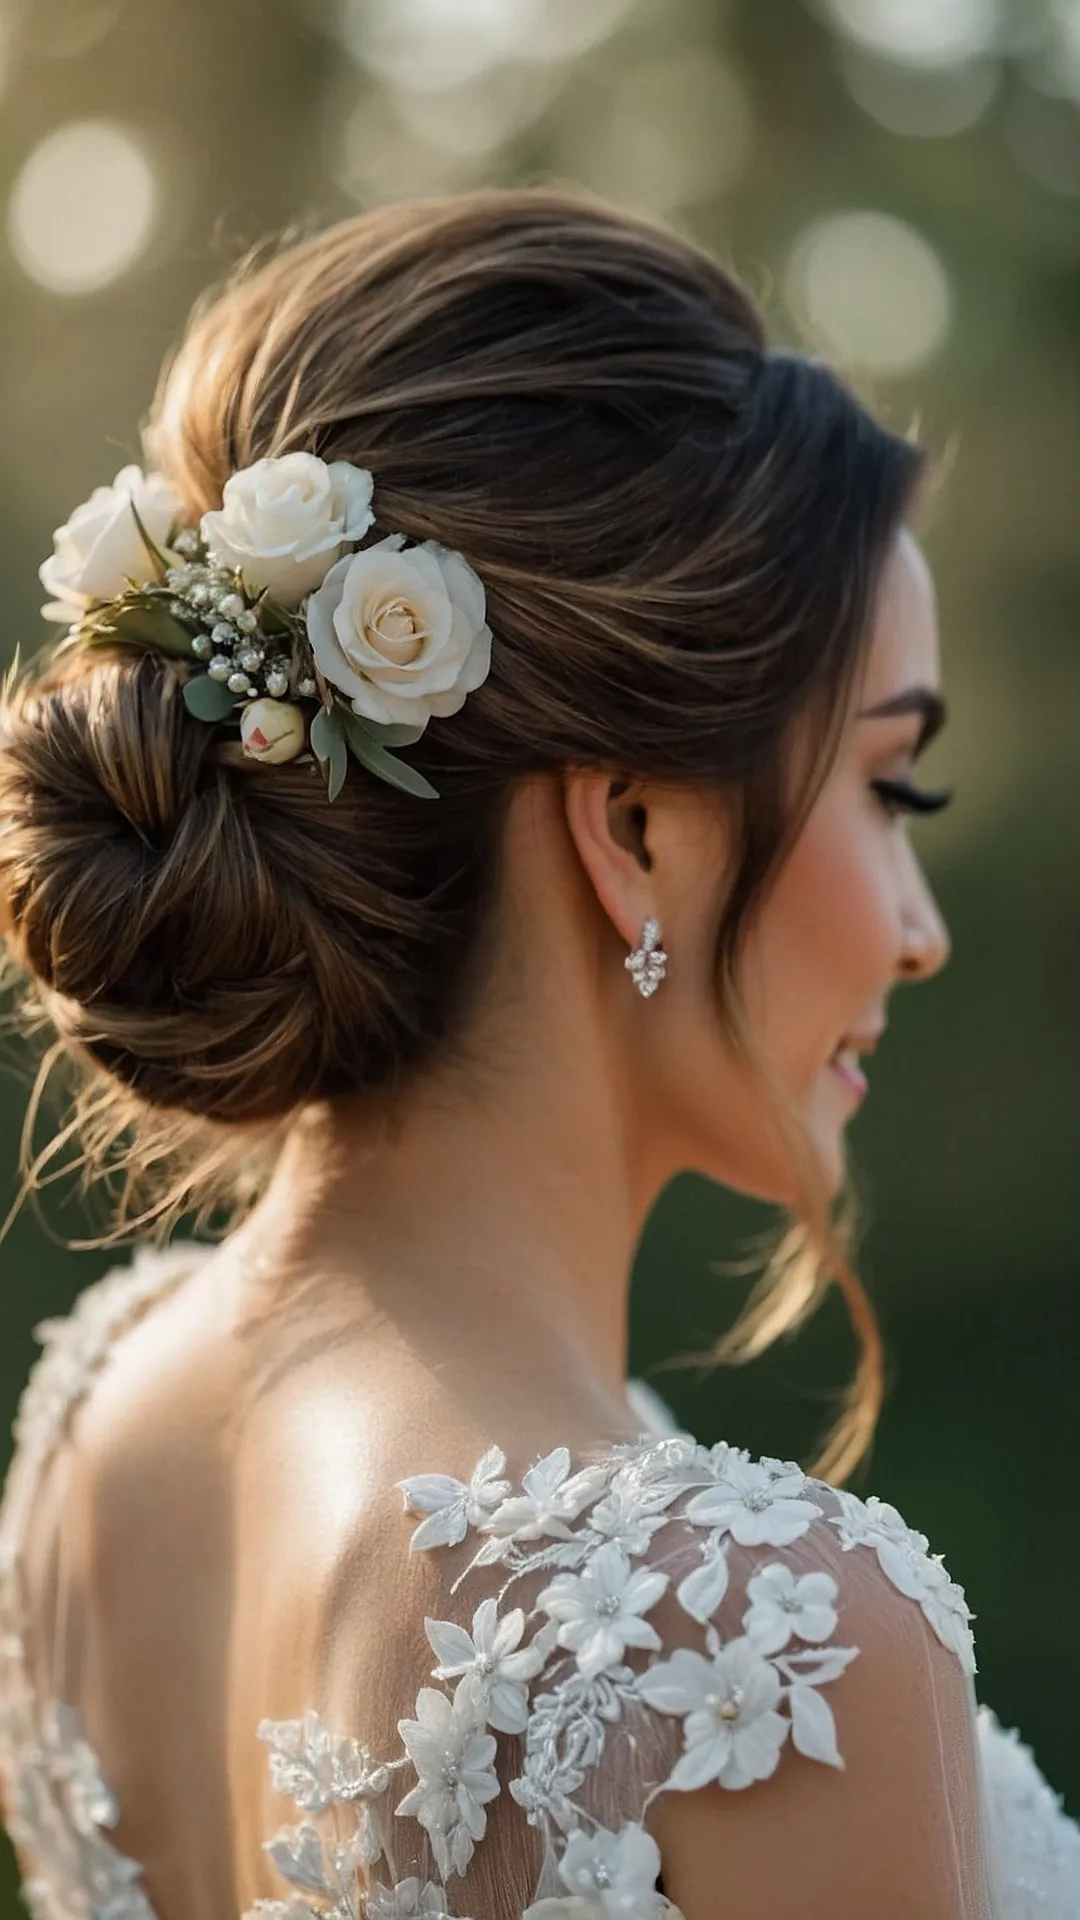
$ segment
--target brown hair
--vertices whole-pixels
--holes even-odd
[[[235,1221],[300,1106],[360,1089],[393,1089],[454,1038],[467,1004],[498,877],[504,802],[520,776],[575,764],[704,784],[723,794],[739,824],[739,852],[717,923],[719,1006],[730,1035],[742,1043],[736,972],[740,941],[826,770],[865,639],[877,570],[914,489],[919,452],[881,427],[822,364],[767,349],[758,312],[730,274],[687,241],[591,199],[549,191],[491,191],[389,206],[242,265],[222,291],[199,306],[162,380],[145,434],[147,458],[176,484],[193,518],[219,503],[228,474],[263,457],[299,449],[373,470],[378,537],[392,529],[462,551],[483,580],[495,642],[490,676],[453,718],[433,724],[408,756],[439,788],[437,804],[391,789],[354,763],[334,804],[305,765],[226,765],[180,695],[186,667],[152,654],[70,655],[9,685],[0,714],[0,882],[8,895],[12,948],[27,975],[23,1022],[46,1023],[58,1036],[42,1072],[61,1059],[76,1068],[74,1118],[30,1170],[36,1175],[70,1136],[82,1142],[85,1167],[120,1184],[117,1232],[197,1206]],[[807,1174],[803,1225],[725,1355],[740,1359],[801,1317],[829,1277],[844,1285],[864,1343],[860,1374],[826,1464],[848,1465],[868,1439],[882,1386],[874,1319]],[[790,793],[786,742],[809,715],[818,737],[800,792]]]

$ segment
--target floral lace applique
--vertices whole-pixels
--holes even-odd
[[[907,1526],[895,1507],[872,1495],[864,1501],[841,1488],[836,1494],[842,1512],[831,1521],[839,1532],[844,1550],[860,1545],[873,1547],[883,1571],[900,1592],[917,1601],[938,1638],[955,1653],[966,1673],[974,1674],[977,1670],[970,1621],[975,1617],[968,1607],[962,1588],[948,1576],[941,1555],[930,1555],[927,1536]]]
[[[426,1621],[434,1663],[392,1760],[375,1759],[356,1738],[329,1730],[313,1710],[297,1721],[260,1721],[274,1789],[291,1799],[300,1818],[264,1844],[288,1894],[254,1903],[250,1915],[283,1920],[460,1920],[464,1880],[503,1787],[543,1842],[540,1876],[522,1920],[679,1920],[659,1888],[660,1854],[643,1821],[655,1796],[712,1782],[734,1792],[773,1774],[787,1745],[823,1765],[843,1766],[827,1690],[857,1654],[836,1644],[841,1594],[831,1572],[773,1559],[827,1521],[845,1552],[865,1547],[970,1673],[974,1669],[969,1608],[939,1559],[887,1503],[815,1486],[795,1464],[653,1435],[575,1471],[567,1449],[556,1449],[511,1487],[501,1451],[489,1449],[468,1482],[433,1473],[402,1482],[406,1509],[419,1516],[410,1550],[433,1551],[475,1537],[476,1552],[452,1592],[482,1568],[498,1568],[500,1592],[479,1599],[470,1622]],[[155,1920],[134,1862],[108,1842],[120,1813],[74,1707],[35,1699],[26,1658],[18,1559],[20,1532],[39,1471],[120,1332],[189,1271],[173,1250],[148,1251],[82,1294],[71,1317],[42,1323],[43,1354],[19,1403],[16,1453],[0,1513],[0,1753],[11,1831],[27,1870],[25,1897],[37,1920]],[[1080,1836],[1019,1741],[981,1708],[977,1724],[1007,1920],[1070,1920],[1080,1909]],[[636,1743],[645,1717],[672,1736],[656,1778],[642,1781],[634,1818],[597,1819],[588,1807],[590,1788],[621,1735]],[[675,1602],[699,1644],[664,1648],[656,1621],[660,1601]],[[732,1546],[764,1549],[740,1590]],[[678,1533],[677,1554],[658,1552],[667,1527]],[[528,1576],[529,1606],[514,1604],[513,1587]],[[720,1610],[740,1631],[721,1636]]]
[[[416,1821],[426,1837],[438,1882],[422,1873],[373,1887],[360,1907],[341,1876],[342,1841],[324,1842],[312,1826],[281,1830],[266,1849],[299,1895],[252,1909],[275,1920],[359,1920],[359,1916],[450,1914],[502,1787],[497,1765],[500,1735],[523,1736],[518,1770],[504,1784],[542,1841],[543,1869],[524,1920],[652,1920],[677,1913],[658,1889],[660,1854],[643,1821],[657,1795],[715,1784],[735,1792],[774,1773],[787,1743],[818,1764],[844,1766],[827,1690],[857,1656],[857,1649],[832,1643],[839,1624],[839,1584],[825,1568],[797,1571],[781,1559],[759,1559],[746,1579],[740,1613],[732,1587],[731,1545],[785,1551],[825,1520],[824,1492],[845,1549],[870,1546],[893,1584],[922,1607],[935,1630],[965,1664],[970,1660],[970,1628],[962,1594],[892,1508],[817,1488],[796,1464],[676,1437],[642,1439],[576,1471],[567,1448],[558,1448],[525,1472],[518,1492],[510,1487],[503,1453],[489,1449],[469,1481],[428,1473],[400,1483],[407,1510],[422,1517],[409,1542],[412,1553],[459,1545],[471,1532],[477,1547],[453,1593],[482,1568],[500,1568],[501,1592],[481,1599],[468,1627],[445,1619],[424,1623],[435,1662],[411,1716],[398,1722],[403,1751],[391,1764],[363,1775],[381,1805],[348,1855],[378,1865],[377,1832],[386,1831],[392,1778],[404,1767],[412,1776],[391,1817]],[[677,1752],[656,1780],[642,1780],[636,1818],[607,1828],[588,1811],[589,1785],[619,1729],[641,1728],[642,1709],[672,1730]],[[334,1747],[316,1715],[302,1722],[264,1723],[259,1735],[272,1741],[274,1781],[302,1807],[315,1805],[305,1784],[320,1766],[322,1805],[356,1800],[348,1765],[335,1786],[327,1757]],[[654,1615],[661,1598],[671,1593],[699,1644],[664,1648]],[[741,1631],[723,1638],[715,1617],[735,1604]],[[678,1550],[656,1554],[657,1535],[674,1527]],[[512,1604],[514,1586],[528,1577],[531,1605]]]
[[[56,1699],[40,1703],[33,1689],[25,1647],[26,1628],[19,1574],[19,1547],[23,1518],[32,1503],[40,1470],[63,1436],[73,1410],[88,1389],[119,1334],[191,1271],[175,1246],[166,1251],[142,1248],[130,1267],[115,1270],[81,1293],[70,1316],[42,1321],[34,1330],[44,1347],[22,1394],[14,1426],[16,1453],[5,1489],[0,1530],[0,1774],[4,1781],[10,1833],[28,1868],[22,1892],[37,1920],[155,1920],[140,1884],[141,1866],[113,1847],[105,1835],[119,1820],[119,1807],[103,1776],[98,1757],[84,1738],[78,1710]]]
[[[1031,1751],[1015,1730],[1003,1731],[991,1709],[981,1705],[977,1715],[977,1733],[987,1793],[988,1816],[1001,1878],[1007,1920],[1069,1920],[1080,1911],[1080,1827],[1063,1812],[1061,1796],[1054,1793],[1040,1772]]]

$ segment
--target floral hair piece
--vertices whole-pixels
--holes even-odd
[[[58,648],[128,645],[191,664],[182,698],[198,720],[240,729],[237,753],[270,765],[295,759],[310,749],[335,799],[345,780],[350,752],[374,774],[416,796],[434,799],[437,789],[394,751],[417,742],[431,718],[454,714],[490,671],[491,642],[482,583],[462,555],[431,541],[410,543],[398,532],[360,548],[374,522],[372,474],[366,469],[297,452],[258,461],[227,479],[221,508],[203,514],[197,528],[184,525],[183,502],[166,477],[131,464],[94,492],[54,534],[54,551],[38,571],[51,598],[41,612],[70,628]]]

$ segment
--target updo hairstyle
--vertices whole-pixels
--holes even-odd
[[[147,463],[172,479],[196,522],[237,468],[296,449],[372,470],[378,526],[462,551],[483,582],[494,641],[490,676],[452,718],[433,721],[408,757],[440,790],[437,803],[392,789],[354,762],[334,803],[307,765],[228,764],[181,697],[185,666],[148,653],[71,654],[10,686],[0,713],[0,872],[26,1025],[45,1026],[74,1091],[76,1137],[93,1174],[120,1181],[125,1226],[198,1208],[234,1222],[300,1108],[360,1090],[393,1092],[451,1046],[465,1016],[498,887],[505,804],[521,777],[574,766],[704,785],[723,797],[737,825],[738,852],[715,929],[719,1012],[737,1036],[739,941],[825,775],[866,639],[876,578],[921,469],[919,451],[878,424],[821,363],[767,348],[758,311],[728,272],[686,240],[586,197],[541,190],[491,191],[388,206],[242,264],[216,296],[200,303],[162,379],[144,435]],[[856,1400],[866,1412],[881,1384],[870,1309],[817,1220],[818,1280],[792,1278],[794,1243],[727,1357],[742,1357],[804,1311],[824,1272],[846,1286],[866,1347]],[[797,721],[817,729],[810,767],[793,795],[786,749]],[[846,1459],[867,1433],[850,1415]]]

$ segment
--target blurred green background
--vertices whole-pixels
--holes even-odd
[[[1080,399],[1080,0],[442,0],[0,0],[0,184],[8,222],[0,257],[3,419],[0,454],[1,655],[45,637],[36,570],[56,523],[131,457],[159,362],[196,293],[249,243],[296,218],[320,224],[384,199],[484,182],[579,182],[679,225],[730,260],[764,301],[777,334],[833,357],[900,427],[914,419],[952,464],[926,536],[939,581],[952,725],[929,770],[956,783],[959,803],[919,839],[955,937],[953,966],[930,989],[899,998],[852,1147],[868,1205],[862,1260],[890,1343],[892,1388],[872,1463],[861,1477],[929,1533],[976,1606],[981,1693],[1034,1744],[1048,1776],[1080,1812],[1080,1756],[1070,1712],[1080,1692],[1080,1558],[1076,1543],[1078,1292],[1075,1107],[1080,1077],[1080,891],[1077,887],[1077,494]],[[764,1223],[754,1209],[687,1177],[666,1195],[645,1236],[636,1282],[635,1367],[706,1345],[733,1317],[747,1283],[719,1270]],[[804,1334],[745,1371],[650,1373],[688,1425],[780,1455],[811,1453],[853,1357],[841,1309],[831,1302]],[[84,1225],[55,1192],[44,1222],[24,1214],[0,1250],[0,1395],[4,1432],[33,1352],[31,1329],[109,1264],[63,1247]],[[12,1197],[25,1082],[8,1067],[0,1092],[0,1201]],[[9,1870],[0,1914],[15,1906]]]

